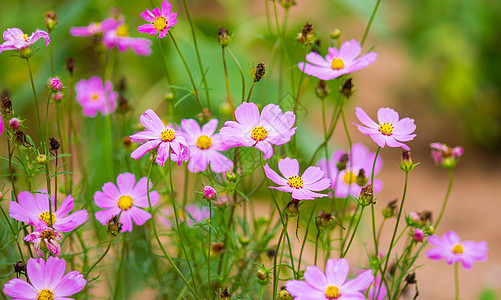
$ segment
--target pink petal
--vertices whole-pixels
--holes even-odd
[[[372,270],[367,270],[362,273],[355,278],[345,283],[342,288],[343,290],[352,291],[365,291],[371,284],[374,280],[374,277],[372,273]]]
[[[27,272],[30,279],[32,285],[39,291],[45,288],[45,274],[46,272],[45,263],[44,259],[40,258],[38,259],[29,259],[27,266]]]
[[[147,33],[151,35],[156,35],[158,32],[154,26],[155,25],[149,24],[145,24],[138,27],[138,32],[143,33]]]
[[[390,108],[380,108],[377,113],[378,120],[379,124],[383,124],[383,123],[387,122],[391,124],[395,124],[398,122],[399,118],[399,113],[394,110]]]
[[[331,259],[330,258],[327,262],[325,271],[327,279],[329,285],[333,285],[339,287],[343,285],[348,275],[349,269],[349,265],[346,259],[341,258],[337,260]]]
[[[144,224],[147,220],[151,218],[151,214],[139,208],[135,207],[131,207],[128,212],[129,212],[135,224],[140,226]]]
[[[202,131],[199,124],[193,119],[184,119],[181,121],[181,125],[183,132],[193,137],[198,138],[202,133]],[[216,119],[216,123],[217,125],[217,121]]]
[[[409,151],[410,149],[407,145],[399,142],[393,137],[391,136],[385,136],[386,142],[386,144],[390,147],[402,147],[404,149]]]
[[[310,297],[307,299],[325,299],[325,290],[321,289],[319,289],[315,286],[312,286],[307,283],[303,281],[296,280],[293,280],[286,282],[286,288],[287,290],[292,296],[297,297],[305,296]]]
[[[162,16],[161,11],[158,7],[157,7],[153,9],[152,12],[155,17],[160,17]]]
[[[121,233],[122,232],[126,232],[124,231],[132,232],[133,227],[132,218],[130,213],[130,209],[129,211],[122,211],[119,221],[123,224]]]
[[[257,107],[254,103],[249,103],[245,102],[235,109],[235,117],[238,122],[246,127],[250,127],[251,128],[257,126],[258,123],[260,119],[260,116],[259,111]]]
[[[83,277],[83,275],[76,271],[71,271],[66,274],[62,279],[60,283],[53,289],[54,295],[57,298],[65,297],[73,295],[81,291],[85,287],[86,281]]]
[[[159,140],[152,140],[147,142],[140,146],[135,150],[131,153],[131,158],[138,159],[140,158],[149,151],[156,148],[160,143],[164,144],[166,143],[162,143],[161,140],[157,139]]]
[[[307,266],[304,274],[304,278],[307,283],[312,286],[320,290],[324,290],[325,291],[328,285],[328,282],[324,274],[320,271],[318,267],[314,266]]]
[[[202,134],[204,134],[208,136],[210,136],[214,135],[218,125],[218,120],[216,119],[211,119],[210,121],[203,125],[202,130]]]
[[[162,16],[167,17],[170,15],[171,11],[171,9],[172,5],[167,1],[163,1],[161,6],[162,8]]]
[[[232,169],[233,167],[233,161],[222,154],[216,151],[211,151],[207,153],[207,154],[209,162],[210,162],[211,170],[216,173],[220,173],[228,171]]]
[[[270,159],[273,154],[273,149],[271,145],[268,141],[264,140],[256,143],[255,148],[263,152],[264,154],[263,158],[266,159]]]
[[[116,216],[120,214],[121,210],[117,205],[116,207],[104,210],[98,211],[95,214],[96,219],[103,225],[106,225],[109,220],[114,216]]]
[[[416,125],[414,123],[414,119],[412,119],[407,117],[400,120],[394,124],[393,134],[405,135],[413,133],[416,129]]]
[[[45,287],[50,289],[53,290],[61,281],[65,272],[66,267],[66,263],[64,259],[60,259],[53,257],[49,257],[46,262],[45,283]]]
[[[21,279],[16,278],[11,280],[4,285],[4,293],[12,298],[21,300],[24,299],[36,299],[38,294],[38,290],[31,285],[25,281]]]
[[[158,148],[156,159],[156,163],[161,166],[163,167],[165,163],[169,157],[170,149],[170,143],[166,142],[161,142]]]
[[[376,61],[377,57],[376,53],[371,52],[369,53],[364,55],[353,61],[353,63],[346,68],[349,73],[360,70],[366,67]]]
[[[327,67],[329,68],[331,67],[331,63],[330,63],[321,56],[315,52],[311,52],[306,55],[306,60],[312,64],[323,67]]]
[[[309,75],[314,76],[320,79],[325,80],[330,80],[335,78],[339,76],[339,75],[336,76],[337,72],[336,74],[332,68],[328,67],[312,65],[307,63],[300,62],[298,65],[299,69],[305,73]]]
[[[88,27],[71,27],[70,30],[70,35],[75,36],[81,37],[93,35],[93,33],[89,31]]]
[[[77,211],[72,214],[62,218],[57,219],[57,217],[56,216],[56,221],[53,227],[57,230],[63,232],[68,232],[73,230],[84,223],[85,223],[88,217],[88,214],[86,210],[81,210]]]
[[[275,183],[279,185],[287,185],[287,180],[284,178],[280,176],[266,164],[264,167],[265,175]]]
[[[148,129],[158,134],[158,137],[166,128],[166,127],[163,122],[155,112],[151,109],[147,109],[144,114],[141,115],[140,120],[143,125],[144,126]]]
[[[309,190],[316,191],[322,191],[328,188],[331,184],[331,180],[327,178],[324,178],[316,182],[308,183],[304,183],[304,188]]]
[[[70,195],[63,200],[63,201],[58,208],[55,215],[56,215],[56,219],[58,217],[63,217],[65,216],[73,209],[74,205],[74,200],[72,196]]]
[[[287,179],[292,176],[298,176],[299,172],[299,165],[298,160],[287,157],[285,158],[280,160],[278,163],[279,170],[283,176]]]
[[[153,14],[152,12],[147,9],[145,9],[145,11],[140,14],[142,18],[146,20],[146,21],[151,23],[155,21],[156,19],[156,18]]]
[[[321,179],[324,175],[324,173],[319,167],[309,166],[304,172],[301,177],[303,180],[305,184],[315,183],[316,182]],[[330,185],[330,180],[329,183]]]
[[[329,47],[328,50],[329,54],[327,54],[325,58],[326,58],[327,61],[331,61],[334,59],[332,58],[337,58],[339,57],[339,53],[338,49],[334,47]]]
[[[358,107],[356,107],[355,110],[357,112],[355,112],[358,119],[361,123],[370,128],[377,129],[379,129],[379,125],[372,120],[365,112],[362,108]]]
[[[278,190],[288,193],[292,193],[292,192],[297,189],[295,189],[291,187],[287,184],[288,185],[278,186],[279,187],[272,186],[268,186],[269,188]]]
[[[136,182],[135,181],[135,175],[131,173],[122,173],[117,176],[117,185],[121,195],[129,195],[131,194]]]
[[[37,29],[33,35],[29,37],[28,43],[31,45],[33,44],[41,38],[43,38],[45,41],[46,46],[48,46],[50,41],[50,37],[49,37],[48,33],[42,30]]]
[[[353,39],[352,40],[344,42],[341,46],[339,51],[340,53],[340,57],[344,60],[345,64],[350,63],[357,57],[360,55],[361,51],[361,47],[360,43]]]

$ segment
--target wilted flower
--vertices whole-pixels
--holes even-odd
[[[298,36],[298,38],[297,38],[300,43],[307,44],[311,44],[315,39],[313,28],[313,25],[307,22],[303,27],[300,34]]]
[[[290,141],[291,137],[295,134],[296,127],[292,127],[295,121],[295,115],[291,111],[283,113],[280,107],[274,104],[269,104],[265,106],[260,114],[257,106],[253,103],[244,103],[235,109],[235,115],[236,121],[227,121],[224,126],[220,131],[223,142],[231,147],[245,146],[246,147],[255,147],[264,153],[264,158],[267,159],[273,155],[273,150],[272,145],[282,145]]]
[[[87,117],[95,117],[99,111],[104,115],[107,115],[115,111],[118,102],[116,102],[118,95],[113,89],[112,83],[110,81],[106,81],[103,87],[103,82],[100,76],[94,76],[88,80],[82,79],[75,85],[76,95],[76,100],[82,107],[82,113]]]
[[[427,257],[434,260],[438,260],[445,259],[447,264],[451,264],[461,262],[463,267],[471,271],[472,265],[475,261],[487,261],[487,251],[488,249],[486,241],[477,242],[469,241],[461,241],[456,233],[452,231],[447,231],[441,238],[436,235],[428,236],[428,242],[435,247],[426,252]]]
[[[138,31],[141,33],[147,33],[151,35],[159,34],[157,38],[162,38],[166,36],[170,28],[177,24],[177,13],[171,13],[172,5],[167,1],[162,1],[162,11],[157,7],[150,11],[147,8],[141,15],[149,24],[145,24],[138,27]]]
[[[61,234],[55,230],[49,227],[47,227],[38,229],[27,235],[24,239],[26,241],[32,242],[34,246],[36,252],[39,257],[44,257],[43,249],[45,248],[57,257],[59,257],[60,253],[60,246],[58,243],[62,238]]]
[[[144,224],[147,220],[151,218],[151,214],[140,208],[149,208],[151,203],[152,207],[158,203],[159,197],[158,192],[151,190],[153,184],[145,176],[136,183],[134,174],[128,173],[122,173],[117,176],[117,185],[111,182],[105,183],[101,191],[97,191],[94,195],[94,200],[97,206],[104,209],[95,213],[96,219],[100,221],[102,225],[107,225],[108,221],[118,214],[120,217],[119,222],[123,224],[121,232],[127,231],[132,232],[133,227],[133,223],[140,226]],[[148,200],[148,193],[147,189],[150,189],[149,195],[150,203]]]
[[[0,113],[3,117],[7,118],[11,116],[13,113],[12,104],[11,99],[7,96],[4,97],[3,96],[1,101],[0,108]]]
[[[292,194],[292,199],[301,200],[313,200],[314,198],[325,197],[329,195],[317,193],[314,191],[321,191],[326,189],[330,186],[331,180],[327,178],[323,178],[324,172],[319,167],[309,166],[304,172],[302,176],[299,176],[299,164],[297,160],[286,157],[286,158],[279,160],[278,167],[283,177],[279,175],[266,164],[264,168],[267,177],[280,186],[276,187],[272,186],[269,187]]]
[[[357,126],[360,132],[371,137],[382,149],[387,145],[390,147],[401,147],[406,150],[411,150],[407,145],[398,141],[402,141],[404,142],[413,140],[416,134],[411,134],[415,131],[416,127],[413,119],[407,117],[399,120],[399,114],[391,108],[379,108],[377,115],[379,124],[375,123],[360,107],[356,107],[356,116],[363,125],[353,124]]]
[[[343,42],[339,50],[333,47],[328,49],[329,54],[324,58],[315,52],[311,52],[306,55],[306,59],[309,63],[300,62],[298,65],[299,69],[309,75],[311,75],[323,80],[331,80],[345,74],[351,73],[363,69],[375,61],[377,57],[377,53],[371,52],[358,58],[361,52],[361,44],[354,40]]]
[[[46,26],[49,32],[50,32],[56,28],[57,22],[57,15],[53,10],[46,12],[45,15],[44,23]]]
[[[445,168],[451,168],[455,166],[464,152],[463,148],[459,146],[452,148],[444,143],[440,143],[436,142],[430,144],[431,151],[431,155],[436,164],[440,165]]]
[[[18,50],[20,53],[22,58],[28,58],[31,54],[31,50],[28,48],[41,38],[44,38],[46,46],[48,46],[50,39],[48,33],[42,30],[37,29],[30,37],[21,30],[17,28],[8,28],[3,34],[5,42],[0,45],[0,53],[7,50]]]

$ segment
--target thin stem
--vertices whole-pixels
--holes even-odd
[[[459,285],[458,266],[459,263],[457,261],[454,265],[454,269],[455,287],[455,299],[458,300],[459,300]]]
[[[242,95],[241,102],[243,102],[245,98],[245,80],[243,71],[238,61],[231,51],[229,47],[227,45],[226,47],[227,51],[235,62],[239,70],[240,76],[241,76],[242,86]]]
[[[302,67],[300,78],[296,95],[295,103],[293,111],[296,116],[297,107],[298,108],[299,106],[301,91],[301,87],[303,80],[305,76],[303,75],[305,74],[304,71],[306,66],[306,62],[304,62],[303,69]],[[306,47],[306,55],[307,55],[310,49],[310,44],[307,44]],[[322,98],[322,102],[324,102],[323,100]]]
[[[19,203],[18,198],[17,190],[16,189],[14,177],[13,173],[12,162],[12,156],[14,152],[14,150],[13,148],[11,153],[10,145],[10,141],[9,137],[7,137],[7,141],[9,157],[9,169],[12,187],[13,192],[14,194],[14,198],[17,203]]]
[[[123,239],[119,265],[118,270],[116,274],[115,285],[113,296],[114,300],[118,299],[122,271],[123,263],[125,257],[126,247],[126,233],[123,233]]]
[[[69,153],[73,153],[72,148],[73,125],[73,119],[72,115],[73,105],[73,72],[69,72],[69,86],[68,109],[68,122],[69,122],[67,130],[67,145],[68,145],[67,149]],[[69,171],[70,171],[68,183],[69,190],[69,194],[73,193],[72,192],[73,176],[73,157],[72,154],[69,158]]]
[[[300,271],[301,265],[304,248],[306,243],[309,231],[309,226],[310,228],[311,221],[316,210],[317,205],[318,201],[314,201],[314,205],[311,213],[308,220],[306,229],[305,233],[301,247],[298,264],[297,272],[299,275]],[[317,239],[318,241],[318,237],[317,235]]]
[[[382,0],[377,0],[376,6],[375,7],[373,11],[368,24],[364,33],[363,37],[361,41],[361,45],[362,47],[364,43],[371,26],[377,10],[381,1]]]
[[[453,181],[453,172],[452,168],[449,168],[448,170],[449,178],[449,182],[447,191],[442,207],[438,218],[434,226],[435,228],[436,229],[440,222],[444,213],[452,187]]]
[[[106,249],[102,256],[91,266],[89,270],[85,273],[84,278],[87,278],[88,280],[88,276],[90,273],[94,268],[107,254],[111,247],[113,239],[114,238],[110,237],[110,240]]]
[[[228,102],[230,106],[230,109],[232,113],[232,117],[234,121],[235,119],[234,109],[233,102],[231,96],[229,85],[228,73],[227,68],[225,57],[225,47],[223,46],[221,47],[222,51],[222,58],[224,70],[225,81],[227,94]]]
[[[362,206],[361,212],[351,236],[351,237],[347,246],[344,252],[341,256],[341,258],[343,258],[347,255],[348,251],[349,250],[352,243],[357,230],[359,225],[362,218],[365,207],[366,206]]]
[[[157,39],[160,50],[160,55],[162,59],[162,63],[164,70],[165,74],[165,78],[167,82],[168,89],[173,93],[174,97],[174,99],[177,99],[176,95],[175,90],[170,88],[171,80],[170,74],[169,74],[166,60],[164,55],[165,51],[161,40],[159,39]]]
[[[321,231],[319,229],[317,232],[315,243],[315,249],[314,264],[316,267],[317,263],[317,259],[318,247],[318,243]],[[299,273],[299,270],[298,271]]]
[[[208,223],[209,223],[208,230],[209,230],[208,235],[208,253],[207,257],[208,277],[208,300],[212,299],[211,288],[211,242],[212,222],[212,201],[208,199],[209,205],[209,211],[210,215]]]
[[[375,216],[374,201],[372,201],[370,205],[371,205],[371,213],[372,227],[374,244],[375,252],[376,257],[378,254],[378,242],[377,238],[375,220]],[[372,168],[371,175],[371,186],[373,189],[374,177],[375,167],[378,155],[381,148],[382,147],[378,146],[375,156]],[[397,221],[397,227],[398,225],[398,219]]]
[[[274,274],[273,279],[273,299],[275,300],[277,295],[278,277],[280,272],[281,260],[277,269],[277,261],[279,249],[282,239],[287,228],[288,220],[286,216],[285,223],[284,225],[283,223],[283,227],[278,240],[277,246],[275,252],[273,270]]]
[[[29,58],[26,59],[27,62],[30,78],[33,94],[35,102],[35,107],[37,118],[39,130],[39,132],[41,140],[42,148],[45,149],[45,140],[43,134],[41,123],[39,108],[37,95],[35,87],[31,68],[29,60]]]
[[[250,88],[247,98],[246,102],[249,102],[250,100],[250,99],[253,89],[254,86],[256,81],[253,81]]]

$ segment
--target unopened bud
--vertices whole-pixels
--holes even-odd
[[[75,61],[73,57],[66,57],[65,60],[66,60],[66,64],[65,68],[71,73],[69,74],[73,73],[73,72],[75,68]]]
[[[352,83],[352,78],[347,78],[340,90],[340,93],[346,97],[348,100],[353,94],[353,90],[352,90],[354,85]]]
[[[63,87],[63,85],[59,78],[56,76],[57,77],[53,77],[48,80],[48,85],[50,89],[54,92],[59,92]]]
[[[330,91],[325,80],[319,80],[318,84],[315,90],[315,92],[318,98],[323,99],[327,97],[330,93]]]
[[[299,210],[298,208],[299,204],[299,200],[293,199],[288,203],[288,204],[285,211],[286,211],[286,213],[289,218],[297,216],[299,214]]]
[[[218,43],[224,47],[229,45],[231,41],[231,36],[229,35],[227,30],[221,27],[218,27]]]
[[[56,28],[58,22],[57,21],[57,14],[53,11],[49,11],[45,13],[45,16],[44,23],[48,31],[50,32]]]
[[[53,101],[54,100],[56,102],[60,102],[62,99],[64,94],[62,92],[58,92],[56,93],[52,93],[51,97]]]
[[[223,292],[218,294],[218,300],[231,300],[231,295],[226,287]]]
[[[231,182],[235,181],[236,179],[236,174],[234,172],[230,171],[231,172],[227,172],[226,175],[226,179]]]
[[[396,199],[388,202],[387,206],[382,210],[382,214],[385,219],[394,217],[396,215],[397,211],[397,199]]]
[[[42,154],[41,154],[37,156],[36,159],[37,163],[41,165],[45,164],[47,162],[47,158],[46,155]]]
[[[258,63],[251,71],[251,77],[253,78],[254,82],[259,82],[265,75],[265,64],[263,63]]]
[[[12,104],[11,99],[7,96],[6,96],[2,98],[0,106],[0,112],[3,117],[8,118],[14,113],[12,108]]]
[[[315,37],[313,29],[313,25],[312,25],[307,22],[303,27],[297,38],[300,43],[305,44],[310,44],[314,42],[315,41]]]
[[[241,245],[243,246],[247,246],[250,242],[250,238],[247,236],[239,236],[238,239]]]
[[[405,172],[408,172],[415,168],[414,167],[418,165],[419,164],[413,164],[411,156],[411,152],[403,149],[401,162],[400,167],[400,169]]]
[[[279,292],[279,300],[291,300],[293,299],[289,292],[284,288]]]
[[[21,127],[21,123],[19,119],[17,118],[13,118],[9,121],[9,125],[11,129],[15,131],[16,130],[20,128]]]
[[[357,186],[358,185],[362,187],[365,186],[368,182],[368,178],[366,177],[364,169],[360,169],[356,179]]]
[[[269,283],[269,272],[264,267],[260,267],[256,272],[256,276],[260,285],[265,285]]]
[[[27,59],[31,57],[32,55],[32,51],[30,47],[24,47],[26,48],[22,48],[18,50],[20,55],[20,58]]]
[[[333,30],[330,34],[331,39],[339,39],[339,38],[341,35],[341,30],[338,28],[337,28]]]
[[[294,0],[280,0],[280,2],[281,6],[285,9],[287,9],[295,5],[296,5],[296,1]]]
[[[208,200],[213,200],[216,196],[216,192],[214,188],[210,186],[205,186],[203,189],[203,194],[205,199]]]
[[[339,171],[342,171],[346,169],[349,158],[349,154],[348,153],[344,153],[339,160],[339,161],[336,166]]]
[[[119,221],[119,217],[116,215],[115,215],[107,222],[107,226],[108,232],[114,236],[117,236],[122,230],[122,228],[123,224]]]
[[[412,236],[414,240],[414,241],[419,242],[423,241],[425,235],[423,231],[421,229],[417,228],[415,228],[413,233]]]
[[[329,213],[323,211],[319,211],[319,213],[317,217],[316,218],[316,225],[318,230],[321,231],[326,229],[333,225],[334,221],[334,217]]]
[[[372,186],[369,184],[365,185],[367,186],[362,187],[358,200],[358,203],[362,206],[367,206],[373,203],[373,193]]]

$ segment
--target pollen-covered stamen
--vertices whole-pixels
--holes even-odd
[[[205,135],[201,135],[196,141],[196,144],[198,148],[203,150],[206,149],[210,148],[212,145],[212,141],[211,137]]]
[[[379,133],[380,131],[383,135],[390,136],[392,134],[394,127],[393,123],[385,122],[381,124],[380,123],[379,129]]]
[[[51,212],[48,211],[44,212],[39,215],[40,219],[41,220],[45,222],[48,226],[50,226],[55,223],[56,220],[54,212]]]
[[[343,178],[344,180],[347,184],[351,184],[355,182],[357,178],[357,175],[352,172],[348,171],[349,172],[346,172]]]
[[[288,185],[293,188],[299,189],[303,187],[304,182],[300,176],[297,176],[295,175],[288,178]]]
[[[325,294],[328,299],[338,299],[340,295],[339,289],[335,286],[328,286]]]
[[[460,244],[458,244],[453,247],[453,252],[456,254],[462,254],[463,252],[463,246]]]
[[[173,129],[167,128],[165,130],[161,132],[161,140],[164,142],[169,142],[173,140],[174,140],[176,133]]]
[[[129,209],[134,205],[132,196],[127,195],[121,195],[118,201],[118,205],[120,209],[125,210],[125,211]]]
[[[254,127],[251,132],[251,138],[256,141],[260,141],[265,139],[267,137],[268,133],[267,129],[262,126],[257,126],[259,127]]]
[[[91,96],[91,100],[96,101],[99,99],[99,95],[97,93],[93,93]]]
[[[154,24],[153,25],[158,32],[163,31],[167,26],[167,21],[165,17],[161,16],[160,17],[156,17],[156,20],[150,24]]]
[[[54,297],[54,293],[49,289],[44,289],[39,292],[38,292],[36,300],[52,300],[56,297]]]
[[[129,36],[129,26],[126,24],[124,24],[117,28],[116,35],[121,37],[125,37]]]
[[[340,58],[334,58],[332,62],[331,63],[331,68],[335,70],[339,70],[343,68],[344,66],[344,61]]]
[[[53,231],[49,229],[47,229],[43,231],[42,232],[40,236],[40,237],[43,241],[45,239],[49,240],[54,239],[55,236]]]

